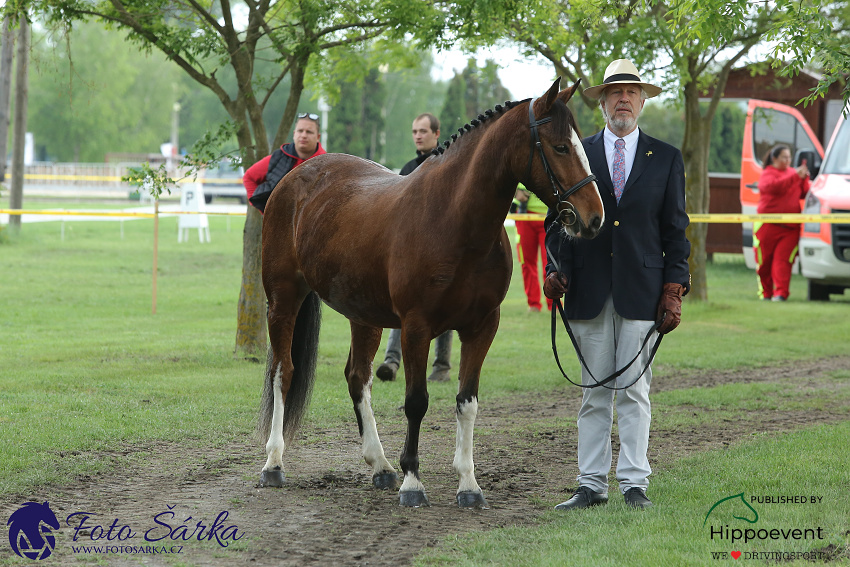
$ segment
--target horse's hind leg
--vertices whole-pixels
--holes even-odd
[[[459,375],[459,390],[456,400],[457,431],[456,448],[453,466],[460,478],[456,499],[459,507],[485,509],[489,506],[475,478],[473,456],[473,436],[474,426],[478,411],[478,392],[481,367],[497,330],[499,321],[499,310],[497,309],[486,318],[484,322],[473,331],[459,330],[459,336],[462,342]]]
[[[376,422],[371,404],[372,374],[372,362],[380,344],[382,329],[362,326],[351,322],[351,346],[345,372],[351,398],[353,402],[362,441],[362,453],[365,461],[373,469],[373,484],[377,489],[396,489],[399,481],[397,473],[386,458],[378,433]]]
[[[321,314],[321,304],[318,296],[302,286],[293,286],[290,293],[282,293],[278,288],[270,301],[268,322],[270,346],[258,428],[260,433],[266,440],[267,460],[262,470],[260,486],[281,487],[284,481],[283,454],[287,442],[291,442],[307,406],[315,376],[315,366]]]

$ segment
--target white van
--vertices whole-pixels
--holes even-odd
[[[748,101],[748,113],[745,127],[741,169],[740,194],[742,214],[755,214],[758,202],[758,181],[762,172],[762,157],[768,149],[779,143],[788,145],[794,158],[793,163],[795,167],[805,160],[813,178],[810,190],[802,204],[804,214],[850,213],[850,122],[841,114],[825,152],[808,124],[798,110],[778,103],[753,99]],[[808,281],[808,300],[829,301],[829,294],[842,294],[846,288],[850,288],[850,223],[803,223],[796,267]],[[756,268],[752,245],[753,235],[753,223],[749,222],[742,227],[744,257],[748,267]]]
[[[840,294],[850,286],[850,224],[832,223],[804,223],[802,230],[799,248],[801,273],[808,279],[808,296],[810,300],[828,301],[831,293]],[[819,171],[814,171],[817,175],[805,200],[803,212],[811,214],[850,213],[850,121],[843,114],[839,119],[825,152]]]

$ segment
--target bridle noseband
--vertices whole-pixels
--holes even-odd
[[[574,217],[569,224],[573,224],[577,220],[574,206],[568,200],[571,195],[586,185],[596,180],[596,176],[591,174],[571,187],[566,191],[554,174],[546,158],[538,132],[538,126],[553,121],[551,116],[540,120],[536,120],[533,110],[534,103],[537,99],[530,100],[528,109],[529,115],[529,124],[531,131],[531,143],[526,178],[530,179],[532,165],[536,147],[539,152],[544,169],[550,180],[553,192],[558,201],[556,208],[560,216],[567,212]]]

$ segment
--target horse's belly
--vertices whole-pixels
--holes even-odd
[[[308,276],[307,281],[327,305],[350,320],[363,325],[386,328],[397,328],[401,325],[398,317],[392,312],[392,305],[387,292],[383,290],[375,277],[365,279],[356,277],[342,270],[335,272],[329,277],[321,278],[322,281],[311,282]]]

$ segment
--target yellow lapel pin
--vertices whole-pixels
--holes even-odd
[[[648,151],[646,154],[647,157],[652,155],[653,152],[652,151]]]

